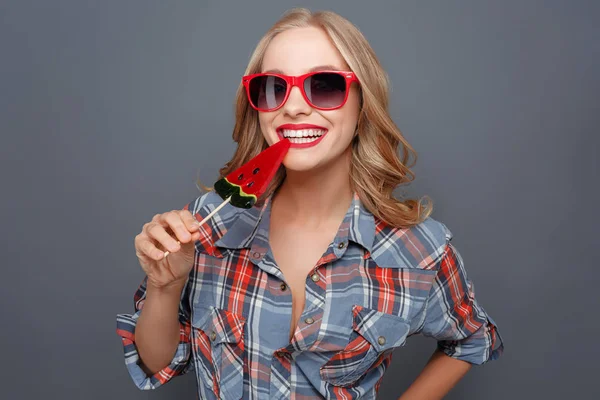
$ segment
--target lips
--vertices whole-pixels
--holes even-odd
[[[283,130],[316,130],[323,131],[323,134],[315,140],[307,143],[293,143],[294,138],[291,138],[291,148],[305,148],[312,147],[318,144],[325,136],[328,132],[327,128],[320,126],[312,124],[283,124],[276,129],[277,134],[280,139],[284,139]]]

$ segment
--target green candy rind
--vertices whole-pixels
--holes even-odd
[[[249,208],[253,207],[257,200],[256,196],[252,194],[248,194],[244,192],[242,188],[238,185],[230,182],[226,178],[222,178],[217,181],[214,186],[214,189],[224,200],[231,197],[231,201],[230,202],[233,206],[241,208]]]

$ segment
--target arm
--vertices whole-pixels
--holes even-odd
[[[117,314],[117,334],[121,337],[122,341],[126,367],[132,379],[138,388],[144,390],[157,388],[171,380],[175,376],[182,375],[194,368],[190,358],[191,350],[190,337],[191,329],[188,299],[189,293],[187,284],[183,289],[175,288],[171,291],[164,292],[156,291],[152,288],[147,288],[147,276],[134,295],[135,313],[131,315],[127,314]],[[159,328],[160,324],[166,325]]]
[[[421,373],[398,400],[435,400],[442,399],[460,380],[470,369],[472,365],[467,362],[455,359],[436,349],[432,356]]]
[[[136,386],[141,389],[154,389],[166,383],[176,376],[184,374],[195,369],[191,354],[191,300],[193,296],[191,283],[194,268],[187,278],[163,289],[159,289],[149,284],[147,275],[134,295],[134,314],[117,314],[117,332],[122,341],[126,367]],[[212,192],[208,192],[185,205],[182,209],[190,211],[193,215],[203,208]]]
[[[453,245],[448,241],[443,255],[439,263],[437,273],[427,300],[425,319],[421,330],[424,336],[436,338],[438,347],[422,372],[400,399],[405,400],[418,400],[441,399],[460,381],[473,365],[481,365],[488,361],[497,359],[501,356],[504,347],[502,339],[493,320],[478,303],[475,298],[474,285],[468,278],[461,255]]]
[[[158,288],[148,285],[143,311],[139,316],[135,330],[135,340],[140,360],[140,366],[149,375],[153,375],[168,366],[173,358],[180,340],[180,324],[178,318],[178,309],[181,295],[185,282],[178,282],[168,288]]]

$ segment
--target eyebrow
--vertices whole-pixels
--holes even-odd
[[[328,70],[334,70],[338,71],[339,70],[344,70],[332,65],[322,65],[320,66],[316,66],[308,70],[310,71],[307,72],[312,72]],[[272,69],[267,71],[263,71],[263,73],[275,73],[284,75],[284,74],[281,70],[277,69]]]

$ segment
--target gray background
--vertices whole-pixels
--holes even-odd
[[[233,97],[251,52],[264,31],[288,8],[301,4],[314,9],[332,9],[354,22],[371,43],[392,80],[391,115],[419,155],[415,182],[406,189],[412,196],[430,195],[437,205],[433,216],[452,230],[481,305],[496,319],[507,346],[502,359],[472,369],[446,399],[523,399],[598,398],[598,260],[598,214],[599,34],[593,23],[600,18],[598,1],[492,1],[312,2],[272,1],[227,3],[192,1],[18,1],[0,1],[0,149],[2,248],[0,397],[7,399],[61,398],[72,399],[155,399],[196,398],[194,375],[184,376],[153,392],[137,391],[124,366],[121,343],[115,331],[115,314],[133,311],[132,296],[143,276],[134,253],[133,238],[154,214],[181,207],[199,194],[194,184],[197,175],[210,186],[221,166],[232,156]],[[380,399],[396,399],[418,375],[436,344],[420,335],[398,350],[382,384]]]

